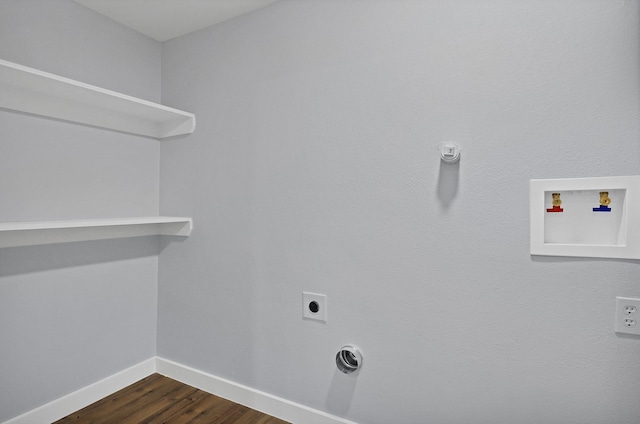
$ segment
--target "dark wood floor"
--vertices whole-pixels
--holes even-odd
[[[154,424],[158,423],[177,424],[289,424],[284,421],[267,415],[157,374],[154,374],[54,423],[55,424],[85,423],[98,424]]]

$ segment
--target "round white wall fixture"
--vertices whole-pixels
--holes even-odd
[[[443,142],[438,145],[438,147],[442,161],[449,163],[453,163],[457,162],[460,158],[461,148],[457,143],[451,142]]]

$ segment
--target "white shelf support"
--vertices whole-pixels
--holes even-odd
[[[180,236],[186,237],[190,235],[193,227],[192,219],[187,217],[137,217],[131,218],[72,220],[49,221],[15,222],[0,223],[0,248],[94,240],[135,237],[157,235]]]
[[[189,134],[195,130],[195,114],[179,110],[56,75],[24,66],[0,59],[0,108],[23,112],[98,127],[161,139]]]

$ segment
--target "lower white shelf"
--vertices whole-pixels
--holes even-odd
[[[102,219],[46,221],[9,222],[0,223],[0,248],[11,247],[84,241],[157,235],[182,236],[189,236],[193,226],[191,217],[164,217],[145,217]]]

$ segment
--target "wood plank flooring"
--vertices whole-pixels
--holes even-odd
[[[279,419],[259,412],[157,374],[154,374],[125,388],[54,423],[55,424],[162,424],[290,424]]]

